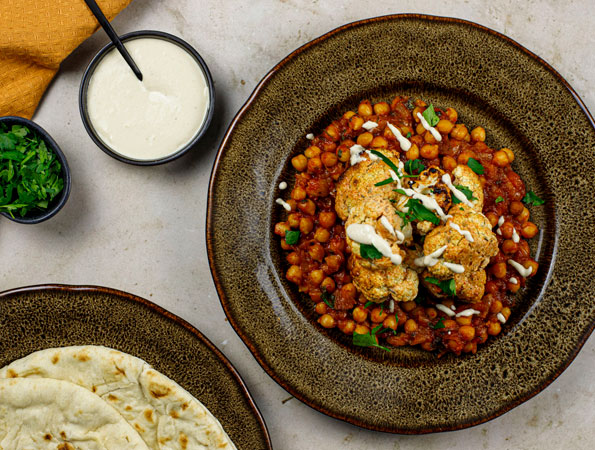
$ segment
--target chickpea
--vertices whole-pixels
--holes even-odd
[[[319,242],[324,243],[328,242],[330,238],[330,234],[328,230],[324,228],[317,228],[314,234],[314,239],[318,241]]]
[[[504,307],[503,309],[502,307],[501,313],[505,318],[507,321],[510,316],[511,312],[511,311],[509,307]]]
[[[343,118],[347,120],[351,119],[352,117],[356,115],[357,114],[353,111],[348,111],[344,113]]]
[[[360,117],[356,115],[351,118],[350,121],[349,125],[352,130],[357,131],[361,128],[364,122],[364,120]]]
[[[293,166],[296,170],[300,172],[304,171],[307,167],[307,157],[302,154],[293,157],[291,161]]]
[[[420,122],[416,127],[416,133],[419,135],[423,135],[426,131],[422,124]]]
[[[489,326],[487,331],[489,335],[494,336],[498,335],[501,331],[501,326],[499,322],[490,322]]]
[[[507,289],[512,293],[516,293],[519,289],[520,291],[520,285],[518,282],[514,284],[509,282],[507,284]]]
[[[406,155],[407,159],[412,160],[419,158],[420,152],[419,153],[419,148],[416,144],[412,144],[410,148],[406,153]]]
[[[464,325],[459,328],[459,334],[460,332],[462,338],[467,341],[471,341],[475,336],[475,328],[471,326],[467,325]]]
[[[501,246],[502,251],[507,254],[511,254],[515,253],[518,249],[518,245],[513,240],[507,239],[508,240],[504,240]]]
[[[341,256],[337,255],[330,255],[325,258],[325,263],[327,264],[328,268],[328,273],[332,273],[336,272],[340,269],[341,263]]]
[[[344,334],[351,335],[354,333],[356,326],[355,322],[352,320],[347,320],[339,322],[339,328]]]
[[[528,221],[530,217],[530,213],[528,209],[527,208],[523,206],[523,209],[521,213],[516,216],[516,220],[520,222],[520,223],[524,223]]]
[[[454,127],[454,123],[449,120],[442,119],[436,124],[436,129],[440,132],[445,134],[449,134],[452,130]]]
[[[337,147],[337,144],[333,142],[325,142],[322,144],[322,148],[323,152],[334,152]]]
[[[289,214],[288,217],[287,222],[291,228],[299,228],[300,214],[296,213],[291,213],[293,214]]]
[[[467,164],[468,160],[471,158],[477,159],[477,156],[473,151],[465,150],[458,156],[457,160],[458,164],[464,165]]]
[[[393,329],[391,330],[396,330],[397,328],[398,323],[396,318],[395,315],[390,315],[385,318],[383,322],[383,327]]]
[[[320,286],[322,287],[320,288],[325,290],[324,291],[328,293],[332,293],[335,291],[336,287],[335,281],[330,277],[325,277]]]
[[[301,266],[293,265],[287,270],[286,274],[286,278],[290,281],[296,284],[300,283],[302,279],[302,271],[300,267]]]
[[[506,264],[505,262],[495,263],[491,268],[491,271],[493,275],[497,278],[502,279],[506,276],[507,269]]]
[[[410,312],[414,309],[415,309],[417,305],[416,304],[414,301],[407,301],[409,302],[404,302],[400,305],[402,309],[406,312]]]
[[[334,124],[330,124],[325,130],[326,134],[331,138],[331,140],[335,141],[339,140],[340,136],[339,130],[337,128]]]
[[[373,109],[370,102],[366,100],[366,101],[361,102],[359,106],[358,107],[358,114],[363,117],[367,117],[373,114]]]
[[[420,120],[417,114],[419,113],[423,113],[422,107],[421,107],[418,105],[413,109],[412,114],[413,118],[415,122],[420,123]],[[422,133],[417,133],[420,134]]]
[[[291,211],[295,211],[297,208],[297,201],[293,199],[289,198],[286,202],[290,207]]]
[[[503,306],[502,302],[499,300],[495,300],[490,306],[490,313],[495,314],[499,313],[502,310]]]
[[[368,147],[374,138],[373,134],[370,132],[364,132],[357,137],[357,144],[358,144],[364,147]]]
[[[338,160],[338,158],[336,154],[332,152],[324,152],[321,156],[321,160],[325,167],[332,167],[337,164]]]
[[[443,322],[445,329],[450,329],[455,327],[456,326],[456,322],[455,321],[450,319],[447,319],[443,321]],[[444,305],[444,302],[443,303]]]
[[[450,133],[450,136],[454,139],[460,140],[464,140],[468,135],[468,131],[465,125],[461,124],[456,124]]]
[[[515,229],[514,225],[510,222],[509,221],[505,221],[499,228],[501,230],[502,236],[506,239],[511,239],[513,235],[513,233]]]
[[[385,137],[379,136],[375,136],[377,137],[374,137],[371,143],[371,147],[373,148],[377,148],[384,149],[388,147],[388,142]]]
[[[447,108],[446,112],[445,110],[446,115],[448,118],[452,123],[456,123],[458,119],[458,114],[456,110],[452,108]]]
[[[495,152],[493,156],[492,162],[497,166],[500,167],[504,167],[509,166],[510,162],[506,153],[500,150],[496,152]]]
[[[315,307],[315,310],[317,314],[322,315],[327,313],[328,307],[323,301],[319,302],[318,302]]]
[[[536,261],[532,260],[528,260],[522,265],[527,269],[531,268],[532,269],[530,275],[528,276],[534,276],[536,273],[538,269],[539,264]]]
[[[315,269],[317,270],[312,270],[309,275],[310,280],[313,285],[318,286],[321,284],[324,278],[324,272],[320,269]]]
[[[468,342],[464,345],[463,350],[463,352],[467,353],[471,353],[475,354],[477,348],[477,344],[473,342]]]
[[[314,243],[308,247],[308,252],[310,256],[314,261],[318,261],[321,262],[324,257],[325,251],[324,253],[324,249],[321,244],[317,243]]]
[[[363,322],[367,319],[368,313],[366,309],[362,306],[358,306],[353,309],[352,315],[354,320],[359,323]]]
[[[338,158],[340,162],[345,162],[349,161],[350,157],[350,151],[348,147],[342,145],[337,148],[337,153],[336,153]]]
[[[424,134],[424,141],[428,144],[436,144],[437,142],[436,140],[430,131],[426,131]]]
[[[290,227],[288,223],[284,222],[280,222],[275,225],[274,229],[274,233],[282,237],[285,237],[286,232],[290,230]]]
[[[287,251],[292,249],[292,247],[288,244],[287,243],[285,239],[283,239],[280,241],[281,247],[282,249]]]
[[[304,213],[310,215],[314,215],[316,210],[316,206],[314,202],[309,199],[305,199],[298,203],[298,209]]]
[[[426,159],[432,159],[437,158],[439,153],[439,149],[438,145],[433,145],[427,144],[421,147],[420,154],[421,156]]]
[[[390,111],[390,106],[385,102],[379,102],[374,105],[373,109],[375,114],[378,115],[385,115],[389,113]]]
[[[472,320],[473,319],[469,316],[470,317],[466,317],[460,316],[462,317],[458,317],[454,320],[460,325],[470,325]]]
[[[302,217],[300,220],[299,228],[301,233],[305,235],[306,235],[312,231],[314,224],[313,220],[310,218],[306,218]]]
[[[343,298],[351,300],[355,299],[356,293],[357,292],[354,284],[350,283],[347,283],[341,287],[341,294]]]
[[[366,334],[370,332],[370,328],[365,325],[357,324],[355,327],[354,333],[359,334]]]
[[[471,140],[475,142],[484,142],[486,138],[486,133],[484,128],[479,126],[478,126],[471,131]]]
[[[432,320],[437,317],[437,311],[435,308],[431,307],[427,308],[426,309],[426,314],[430,320]]]
[[[442,160],[442,164],[445,170],[452,172],[457,166],[457,162],[456,161],[453,157],[449,156],[444,156]]]
[[[332,211],[324,211],[319,213],[319,217],[318,219],[321,226],[328,229],[334,226],[336,221],[336,213]]]
[[[524,238],[529,239],[534,237],[538,232],[538,228],[534,223],[530,222],[526,221],[528,222],[523,223],[521,227],[521,234]]]
[[[305,150],[304,155],[309,159],[320,155],[322,151],[321,150],[319,147],[315,146],[310,146]]]
[[[519,201],[512,201],[509,206],[509,213],[515,216],[519,215],[523,210],[524,209],[524,205]]]
[[[299,186],[295,186],[290,195],[292,199],[297,200],[295,201],[300,201],[305,199],[307,194],[305,189]]]
[[[405,332],[410,334],[416,332],[418,328],[418,326],[416,322],[412,319],[408,319],[405,323],[404,327],[405,331]]]
[[[299,265],[301,261],[301,257],[300,257],[299,253],[294,251],[294,252],[289,253],[286,257],[287,262],[292,265]]]
[[[323,314],[318,320],[318,321],[323,327],[328,329],[333,328],[336,326],[336,322],[334,318],[329,314]]]
[[[511,149],[507,148],[502,148],[501,151],[505,152],[508,158],[510,164],[511,163],[513,162],[515,157],[514,154]]]
[[[312,158],[308,161],[307,168],[309,173],[318,173],[322,171],[323,167],[322,161],[321,161],[320,157],[317,156]]]
[[[378,323],[383,322],[388,316],[388,314],[380,307],[375,307],[371,312],[371,313],[370,317],[373,322]]]

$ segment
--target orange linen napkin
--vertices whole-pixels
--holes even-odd
[[[31,118],[44,92],[59,68],[60,63],[81,43],[98,29],[99,25],[83,0],[0,0],[0,116],[13,115]],[[112,19],[133,0],[96,0],[108,19]]]

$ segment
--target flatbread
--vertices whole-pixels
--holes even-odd
[[[102,346],[73,346],[38,351],[12,363],[0,370],[0,378],[49,378],[71,382],[91,391],[117,410],[138,433],[151,450],[235,450],[236,448],[225,432],[217,419],[210,413],[206,407],[175,382],[155,370],[143,360],[128,354]]]
[[[87,390],[69,382],[50,379],[37,379],[17,378],[17,379],[0,379],[0,449],[7,450],[128,450],[148,450],[147,446],[136,431],[123,418],[119,413],[100,398]]]

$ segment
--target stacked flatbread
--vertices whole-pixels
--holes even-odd
[[[108,450],[142,449],[165,450],[232,450],[236,449],[218,421],[202,404],[175,382],[155,370],[144,361],[131,355],[101,346],[77,346],[43,350],[16,361],[0,370],[0,449],[87,450],[103,449]]]

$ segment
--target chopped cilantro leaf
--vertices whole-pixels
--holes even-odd
[[[457,189],[458,190],[462,192],[468,200],[475,200],[477,199],[473,196],[473,192],[470,189],[465,186],[459,185],[454,185]],[[453,194],[452,199],[453,204],[457,204],[462,202],[456,197]]]
[[[374,185],[378,187],[380,186],[383,186],[391,183],[395,181],[391,178],[393,177],[390,177],[386,179],[379,182]]]
[[[431,325],[432,328],[436,330],[436,329],[440,329],[445,328],[444,322],[443,324],[444,318],[442,317],[440,317],[437,323],[433,325]]]
[[[407,195],[407,193],[402,189],[394,189],[394,192],[396,192],[402,195],[408,196]]]
[[[407,138],[411,138],[412,137],[412,133],[410,132],[408,132],[406,136]]]
[[[425,281],[432,284],[436,285],[446,294],[450,296],[456,295],[456,285],[454,279],[446,280],[439,280],[435,278],[431,277],[424,277]]]
[[[528,205],[532,205],[537,206],[543,205],[546,201],[544,200],[539,197],[532,191],[528,191],[524,198],[521,200]]]
[[[379,345],[376,335],[382,327],[382,323],[369,332],[364,334],[360,334],[355,332],[353,334],[353,344],[357,346],[368,347],[375,347],[380,348],[386,351],[391,351],[387,348]]]
[[[287,230],[285,234],[285,240],[288,245],[296,245],[299,240],[300,235],[300,231],[294,230]]]
[[[428,123],[431,127],[435,126],[439,122],[439,118],[436,114],[433,105],[431,104],[430,106],[426,108],[422,114],[422,115]]]
[[[497,204],[504,201],[503,197],[502,196],[498,196],[495,200],[494,203]]]
[[[395,213],[402,219],[401,229],[405,228],[412,220],[414,220],[411,216],[403,212],[396,210],[395,209]]]
[[[360,244],[360,254],[362,258],[373,259],[379,259],[383,257],[383,255],[378,250],[375,246],[367,244]]]
[[[430,210],[423,205],[419,200],[415,199],[409,199],[406,205],[407,208],[409,208],[409,212],[411,216],[420,221],[428,221],[436,225],[440,225],[440,219]]]
[[[372,301],[369,301],[365,303],[364,307],[367,308],[371,306],[376,304],[376,303]]]
[[[481,175],[484,173],[484,167],[477,160],[473,158],[469,158],[467,163],[468,167],[472,169],[476,174]]]
[[[408,160],[404,165],[405,172],[411,175],[414,175],[414,172],[418,171],[418,174],[422,172],[425,168],[424,164],[418,159],[414,159],[416,160]]]
[[[332,309],[334,309],[334,296],[328,293],[325,287],[321,287],[321,297],[325,304],[328,306]],[[332,304],[331,302],[332,299]]]

